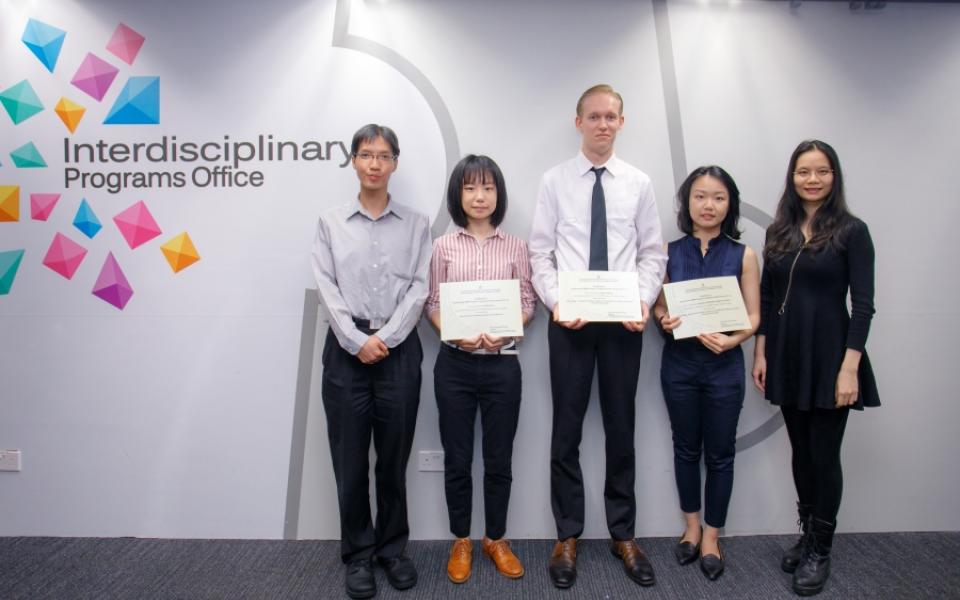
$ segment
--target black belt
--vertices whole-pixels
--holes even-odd
[[[376,331],[383,327],[385,323],[381,321],[367,319],[363,319],[354,317],[352,319],[353,322],[358,328],[371,330]]]

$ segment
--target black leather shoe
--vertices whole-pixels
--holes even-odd
[[[705,576],[711,581],[717,580],[722,574],[725,568],[722,549],[720,549],[718,540],[718,548],[720,555],[709,554],[700,556],[700,567]]]
[[[388,581],[392,587],[398,590],[408,589],[414,586],[417,582],[417,572],[412,560],[402,554],[397,556],[386,558],[378,557],[377,562],[383,568]]]
[[[688,541],[683,541],[683,535],[680,540],[674,548],[674,553],[677,560],[681,566],[689,564],[695,561],[699,557],[700,551],[700,543],[694,544]],[[701,529],[701,538],[702,536],[702,527]]]
[[[372,563],[369,559],[357,559],[348,563],[346,572],[345,583],[345,589],[348,596],[354,599],[366,599],[375,596],[377,592]]]
[[[551,579],[555,587],[562,589],[570,588],[575,582],[577,574],[576,567],[576,553],[577,539],[572,537],[557,542],[552,553],[548,563],[548,568]]]
[[[644,552],[640,549],[634,539],[622,541],[612,540],[611,551],[615,556],[623,561],[625,572],[630,579],[641,586],[651,586],[655,584],[655,579],[652,565]]]

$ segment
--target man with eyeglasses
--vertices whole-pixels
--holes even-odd
[[[546,172],[541,181],[529,244],[534,288],[554,317],[547,327],[553,407],[551,454],[551,498],[558,539],[549,561],[549,572],[555,587],[568,588],[576,581],[576,544],[584,529],[585,495],[579,456],[582,428],[596,366],[600,405],[605,436],[606,470],[604,500],[612,553],[621,560],[629,578],[643,587],[654,584],[653,567],[635,540],[635,402],[642,347],[642,331],[663,280],[667,260],[651,180],[645,173],[614,156],[614,140],[624,122],[622,97],[608,85],[597,85],[583,92],[577,104],[575,124],[582,137],[578,155]],[[642,320],[607,323],[589,323],[582,319],[560,321],[558,271],[585,271],[589,270],[634,271],[638,273]]]
[[[369,123],[355,133],[351,147],[352,163],[361,184],[357,199],[326,211],[320,217],[312,258],[320,300],[326,310],[330,324],[323,353],[322,398],[325,410],[340,511],[342,560],[347,566],[345,588],[350,598],[369,598],[377,594],[372,559],[384,568],[389,583],[398,590],[415,586],[418,574],[411,560],[403,554],[409,534],[407,515],[405,472],[413,441],[420,393],[422,350],[416,329],[428,291],[428,272],[431,247],[428,218],[393,199],[388,192],[388,180],[397,167],[399,151],[397,136],[389,127]],[[371,435],[376,453],[377,523],[371,521],[368,476]]]

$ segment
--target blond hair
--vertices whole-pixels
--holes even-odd
[[[623,100],[621,95],[611,86],[607,84],[599,84],[591,87],[584,91],[577,102],[576,113],[578,116],[582,116],[583,103],[587,97],[596,94],[604,93],[612,95],[619,101],[620,105],[619,114],[623,115]]]

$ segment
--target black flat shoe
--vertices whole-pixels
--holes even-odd
[[[705,576],[711,581],[717,580],[722,574],[725,568],[722,549],[719,556],[713,554],[703,555],[700,556],[700,567]],[[719,541],[718,543],[718,550],[719,548]]]
[[[688,541],[683,541],[683,536],[681,536],[681,540],[674,546],[674,554],[678,562],[681,566],[690,564],[698,559],[700,552],[700,543],[694,544]],[[702,535],[702,528],[701,530],[701,537]]]
[[[392,587],[398,590],[404,590],[413,587],[417,582],[417,572],[412,560],[402,554],[397,556],[388,558],[378,557],[377,562],[383,568],[388,581]]]
[[[358,559],[350,562],[347,566],[345,581],[345,590],[347,595],[353,599],[365,599],[373,597],[377,591],[373,570],[373,566],[370,559]]]

